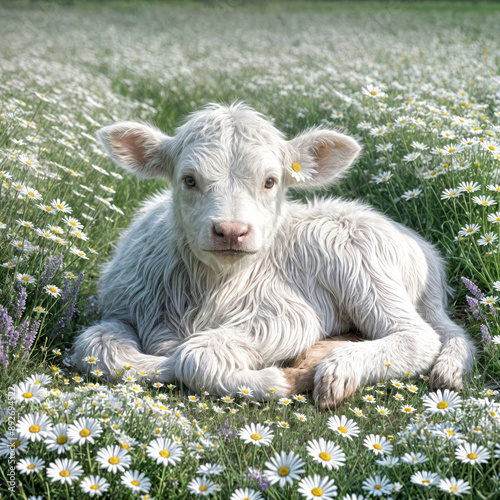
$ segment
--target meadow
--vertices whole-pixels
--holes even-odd
[[[114,2],[100,3],[16,2],[0,5],[0,411],[0,498],[45,499],[113,498],[180,499],[202,496],[236,500],[279,499],[449,498],[453,496],[486,499],[500,498],[500,253],[500,5],[492,3],[262,3],[255,6],[219,0],[209,3]],[[350,133],[364,146],[362,155],[342,182],[319,194],[361,199],[432,240],[447,260],[453,318],[468,328],[480,347],[475,368],[461,394],[431,390],[425,377],[383,380],[375,386],[362,388],[334,412],[318,413],[309,394],[278,400],[270,387],[267,402],[254,401],[246,387],[224,398],[194,394],[149,379],[127,366],[117,383],[108,383],[95,369],[85,376],[73,372],[66,354],[77,331],[99,318],[97,295],[99,270],[112,253],[113,243],[146,197],[166,185],[159,181],[141,181],[117,170],[93,136],[100,127],[125,118],[150,121],[171,135],[186,114],[212,101],[229,103],[241,99],[270,117],[289,137],[312,125],[322,124]]]

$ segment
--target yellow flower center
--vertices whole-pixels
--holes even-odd
[[[166,450],[161,450],[159,453],[161,457],[166,458],[168,458],[170,456],[170,452]]]
[[[89,429],[82,429],[80,432],[80,436],[83,437],[88,437],[91,433]]]
[[[376,443],[374,445],[373,443],[373,448],[378,449],[376,450],[381,450],[382,448],[382,446],[380,444]]]
[[[49,287],[49,290],[54,293],[57,291],[55,287]]]
[[[469,453],[467,456],[468,458],[472,460],[475,460],[479,457],[474,453]]]
[[[494,151],[497,149],[493,146],[491,145],[487,147],[492,151]]]
[[[340,432],[344,434],[349,432],[347,428],[343,426],[340,426],[336,429]]]
[[[12,445],[16,448],[22,443],[18,440],[13,440],[15,441],[12,441],[11,445]]]
[[[278,469],[278,474],[282,477],[286,476],[290,473],[290,469],[288,467],[284,466],[283,466]]]
[[[56,208],[60,210],[63,210],[64,208],[64,206],[59,204],[56,204]]]
[[[260,434],[256,433],[255,433],[251,435],[250,434],[250,438],[257,441],[258,440],[262,439],[262,436]]]
[[[293,164],[292,162],[292,168],[296,173],[301,172],[302,169],[299,163],[294,162]]]
[[[200,487],[200,491],[207,491],[208,489],[208,487],[204,485],[203,485],[201,486]]]
[[[490,203],[487,201],[482,201],[481,203],[484,205],[488,205]]]
[[[441,410],[444,409],[445,409],[449,406],[447,402],[446,401],[442,401],[437,404],[437,408]]]
[[[35,465],[33,464],[31,464],[27,466],[27,469],[31,470],[35,469]]]
[[[68,470],[64,470],[60,471],[59,475],[62,477],[69,477],[70,475],[70,471]]]
[[[373,90],[371,92],[370,90],[370,95],[375,96],[377,95],[377,91]]]
[[[131,484],[137,487],[141,485],[140,484],[138,481],[134,480],[133,481],[132,479]]]
[[[99,488],[100,487],[96,484],[94,484],[90,486],[90,489],[94,490],[98,490]]]
[[[330,461],[331,459],[331,455],[329,453],[325,452],[321,452],[318,457],[325,461]]]
[[[374,489],[378,490],[382,488],[382,485],[378,484],[374,486]]]
[[[113,456],[108,459],[108,462],[113,465],[115,465],[119,463],[119,458]]]
[[[312,495],[316,497],[321,497],[323,494],[323,490],[317,487],[316,487],[311,490]]]
[[[27,399],[29,399],[33,397],[33,394],[31,392],[27,392],[23,394],[23,397]]]
[[[67,441],[67,437],[63,435],[62,435],[60,436],[56,439],[56,442],[59,444],[65,444]]]
[[[422,483],[430,483],[430,480],[428,479],[424,479],[423,478]]]
[[[458,491],[458,488],[454,486],[451,486],[450,489],[450,491],[454,492]]]
[[[34,424],[29,427],[29,432],[34,433],[38,433],[40,431],[40,427],[38,425]]]
[[[96,358],[94,357],[90,357],[88,361],[91,362],[95,362]]]

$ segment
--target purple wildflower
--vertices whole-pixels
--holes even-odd
[[[486,318],[482,311],[480,304],[478,300],[472,297],[468,296],[466,296],[466,298],[469,310],[472,314],[473,318],[478,321],[479,321]]]
[[[60,331],[62,332],[72,318],[75,312],[75,308],[78,292],[80,288],[84,278],[84,272],[81,272],[78,276],[76,281],[69,295],[67,300],[70,299],[70,303],[66,310],[65,316],[59,321]],[[63,287],[63,294],[61,297],[61,301],[65,293],[65,288],[67,279]]]
[[[270,485],[269,481],[267,481],[261,472],[257,469],[248,468],[248,476],[252,479],[253,479],[257,480],[258,486],[258,487],[261,491],[265,491],[269,486]]]
[[[16,283],[15,287],[16,295],[16,312],[14,317],[17,319],[20,319],[24,310],[25,310],[27,295],[26,288],[23,286],[18,286]]]
[[[61,297],[60,298],[61,302],[67,302],[71,295],[71,278],[66,278],[63,284],[62,289]]]
[[[58,270],[63,264],[63,256],[60,254],[55,256],[50,256],[46,259],[43,274],[40,280],[40,286],[42,287],[46,285],[50,282],[52,278]]]
[[[487,343],[491,344],[492,342],[491,336],[488,328],[485,324],[481,324],[480,328],[481,332],[481,335],[483,342],[487,342]]]
[[[229,441],[237,435],[237,431],[228,423],[224,422],[219,426],[218,430],[221,435],[222,438],[225,442]]]
[[[32,346],[37,334],[40,327],[41,321],[36,320],[31,323],[30,328],[26,331],[23,340],[23,347],[26,351],[26,355],[30,353]]]
[[[9,365],[8,353],[7,346],[6,342],[1,338],[0,339],[0,360],[3,365],[7,369]]]
[[[464,284],[474,296],[474,297],[478,299],[482,299],[484,297],[484,293],[482,293],[478,286],[475,284],[470,280],[464,277],[461,278]]]

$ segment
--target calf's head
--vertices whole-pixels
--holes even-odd
[[[100,130],[97,135],[110,157],[123,168],[141,177],[157,177],[166,179],[173,191],[176,222],[190,249],[197,258],[214,269],[221,270],[252,262],[269,248],[282,216],[286,190],[291,187],[312,187],[330,184],[335,178],[347,169],[360,151],[359,145],[351,138],[337,132],[320,128],[310,129],[289,141],[262,115],[244,105],[237,104],[230,106],[211,105],[191,115],[172,138],[153,127],[139,122],[119,122]]]

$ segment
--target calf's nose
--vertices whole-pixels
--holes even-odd
[[[232,246],[242,245],[248,237],[250,230],[249,226],[247,224],[240,222],[221,222],[213,224],[213,233],[215,241],[219,243],[223,243]]]

